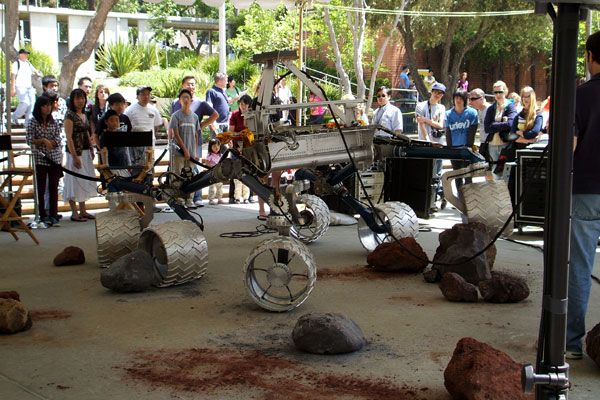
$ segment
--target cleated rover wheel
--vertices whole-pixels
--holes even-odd
[[[513,232],[513,221],[510,217],[513,209],[508,188],[504,181],[487,181],[485,182],[476,182],[462,186],[460,190],[464,199],[465,211],[468,221],[480,222],[486,225],[493,235],[495,236],[509,218],[510,222],[502,234],[509,237]]]
[[[297,224],[292,225],[290,232],[291,236],[305,243],[310,243],[317,240],[327,232],[330,222],[330,212],[326,203],[320,198],[313,195],[306,194],[299,196],[297,202],[298,210],[300,214],[304,219],[305,223],[303,225]]]
[[[139,217],[137,212],[133,210],[114,210],[100,213],[96,215],[95,223],[96,227],[97,253],[98,262],[100,267],[106,268],[120,257],[130,253],[137,248],[137,244],[141,229]]]
[[[162,279],[157,286],[162,287],[181,284],[201,277],[205,274],[208,261],[208,251],[206,239],[198,226],[190,221],[171,221],[164,223],[150,226],[143,231],[139,239],[138,248],[147,251],[153,258],[156,268]]]
[[[404,203],[400,202],[388,202],[383,204],[375,205],[374,209],[388,227],[388,231],[392,232],[394,237],[398,239],[404,237],[417,237],[418,233],[418,219],[411,207]],[[358,222],[358,233],[359,239],[364,248],[369,251],[373,251],[378,245],[384,242],[391,242],[394,238],[387,233],[374,233],[371,229],[361,217]],[[377,217],[377,223],[381,223]]]
[[[316,264],[312,254],[305,245],[289,237],[279,236],[262,242],[255,248],[247,258],[244,265],[244,283],[249,295],[256,304],[269,311],[282,312],[291,310],[299,306],[307,299],[313,288],[316,278]]]

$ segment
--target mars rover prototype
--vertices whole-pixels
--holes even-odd
[[[358,201],[341,183],[357,171],[370,167],[373,161],[373,146],[379,146],[379,151],[386,157],[404,157],[462,159],[472,161],[470,175],[481,166],[481,157],[467,149],[434,148],[425,143],[403,138],[372,143],[376,126],[361,126],[355,122],[354,109],[361,100],[322,101],[322,105],[329,106],[339,124],[332,128],[324,126],[287,126],[271,121],[271,115],[280,110],[314,107],[316,103],[305,103],[286,105],[272,104],[272,89],[276,83],[276,68],[278,63],[299,79],[313,93],[326,98],[320,87],[293,63],[297,53],[291,51],[257,54],[253,61],[263,64],[261,83],[255,107],[243,114],[248,130],[235,137],[244,143],[241,151],[229,149],[217,165],[198,174],[188,170],[167,172],[160,176],[158,187],[142,182],[143,176],[151,167],[151,163],[133,180],[114,176],[106,165],[99,167],[109,191],[110,211],[98,214],[96,224],[98,259],[101,266],[107,267],[118,258],[138,248],[146,250],[154,259],[156,268],[162,278],[160,286],[181,284],[200,277],[205,273],[208,262],[208,249],[202,225],[183,205],[181,198],[215,183],[239,179],[269,205],[271,211],[266,224],[279,234],[262,242],[251,251],[244,263],[243,270],[245,286],[251,298],[262,308],[273,311],[288,311],[302,304],[312,291],[316,278],[316,262],[307,245],[323,236],[329,227],[329,207],[318,195],[336,194],[359,215],[358,234],[360,243],[371,252],[379,243],[418,234],[418,220],[412,209],[402,202],[389,202],[371,207]],[[510,210],[510,200],[507,210],[478,207],[458,199],[449,198],[460,210],[478,217],[500,219]],[[154,200],[166,201],[182,220],[150,225]],[[295,182],[276,189],[261,182],[272,170],[297,169]],[[127,206],[143,201],[145,213],[141,214]],[[344,167],[317,171],[315,167],[342,164]],[[487,215],[474,215],[484,209]]]

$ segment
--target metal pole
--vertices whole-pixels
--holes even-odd
[[[299,7],[299,29],[298,64],[298,69],[303,69],[304,65],[304,54],[303,50],[304,46],[303,23],[303,18],[305,2],[301,0]],[[301,80],[298,80],[297,95],[297,103],[303,103],[303,84]],[[296,126],[301,126],[302,113],[302,109],[298,108],[296,111]]]
[[[586,26],[585,30],[586,34],[586,37],[589,37],[592,33],[592,15],[593,11],[591,8],[587,10],[586,19]],[[586,67],[586,80],[588,80],[592,77],[588,69]]]
[[[222,73],[226,73],[226,6],[224,1],[223,3],[219,8],[219,71]]]
[[[571,197],[573,149],[573,123],[575,115],[575,86],[579,13],[580,5],[559,3],[557,17],[554,28],[556,43],[553,60],[555,61],[552,79],[552,98],[549,170],[546,192],[546,208],[544,238],[544,285],[542,318],[543,342],[538,344],[538,351],[542,351],[538,373],[542,374],[563,373],[568,377],[569,366],[565,363],[564,354],[566,338],[566,320],[569,259]],[[536,391],[536,399],[566,399],[568,395],[568,385],[539,385]]]
[[[11,96],[12,98],[11,89],[12,85],[11,68],[10,62],[8,58],[9,50],[13,43],[8,43],[8,40],[5,40],[4,56],[5,64],[5,69],[6,83],[5,87],[6,103],[5,102],[6,110],[6,132],[9,136],[11,134],[12,127],[11,120],[12,122],[11,109]],[[4,24],[4,37],[6,38],[7,29],[8,23],[8,12],[7,8],[12,6],[12,2],[6,2],[3,10]],[[9,162],[9,167],[13,167],[10,164]]]

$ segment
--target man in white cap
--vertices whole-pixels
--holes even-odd
[[[156,129],[163,125],[163,120],[158,110],[150,103],[150,99],[152,88],[148,86],[137,87],[136,94],[137,102],[129,106],[124,113],[130,119],[132,126],[132,132],[143,132],[152,131],[153,135],[153,145],[154,145],[156,134]],[[132,163],[135,165],[145,165],[145,148],[136,148],[132,155]]]
[[[19,51],[17,60],[12,64],[11,83],[11,96],[17,96],[19,103],[15,111],[12,116],[12,120],[13,124],[17,124],[18,119],[24,116],[27,123],[31,119],[36,94],[32,79],[32,75],[41,73],[28,61],[29,51],[22,48]]]

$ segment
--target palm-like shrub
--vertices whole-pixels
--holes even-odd
[[[100,47],[97,53],[98,60],[96,64],[96,68],[107,73],[113,77],[120,77],[130,72],[137,70],[141,65],[138,54],[135,47],[127,42],[119,40],[117,42],[106,44]]]
[[[141,42],[137,44],[136,49],[137,55],[140,63],[139,68],[141,71],[148,70],[154,67],[160,66],[161,54],[164,51],[158,47],[156,43],[148,42]]]

